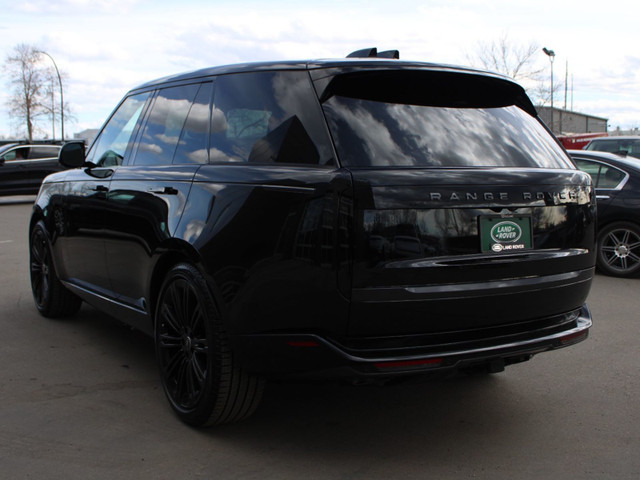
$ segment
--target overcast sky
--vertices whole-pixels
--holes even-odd
[[[2,64],[18,43],[32,44],[50,54],[67,77],[65,84],[65,100],[72,108],[77,121],[65,126],[68,136],[86,128],[98,128],[128,89],[155,78],[208,66],[251,61],[342,57],[354,50],[371,46],[381,49],[399,49],[403,59],[468,65],[480,42],[491,42],[506,34],[514,44],[539,46],[538,65],[549,76],[549,60],[540,49],[545,46],[555,51],[554,81],[563,82],[568,61],[570,93],[567,107],[571,109],[571,84],[573,88],[573,110],[607,118],[611,129],[640,127],[640,55],[638,23],[640,8],[636,1],[619,0],[609,7],[601,2],[558,0],[553,1],[397,0],[315,0],[154,0],[0,0],[0,60]],[[8,86],[6,74],[0,69],[0,137],[17,134],[17,124],[8,116],[6,104]],[[51,136],[51,121],[41,121],[40,127]],[[555,97],[555,107],[564,105],[563,91]]]

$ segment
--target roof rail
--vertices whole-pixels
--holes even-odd
[[[399,50],[390,50],[378,52],[376,46],[371,48],[367,48],[355,51],[349,54],[346,58],[380,58],[399,59]]]

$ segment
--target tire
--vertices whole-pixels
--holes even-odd
[[[613,276],[624,277],[629,277],[637,275],[640,271],[640,229],[637,225],[627,222],[616,222],[606,226],[599,231],[597,242],[597,267],[602,273]]]
[[[196,268],[188,264],[178,264],[169,271],[162,285],[157,303],[155,325],[155,337],[156,355],[163,388],[171,406],[181,420],[192,426],[209,426],[238,421],[246,418],[254,412],[261,398],[264,386],[263,379],[242,371],[236,364],[221,323],[221,317],[204,278]]]
[[[39,222],[31,229],[29,250],[30,256],[30,277],[33,296],[36,307],[43,316],[50,318],[68,317],[76,314],[82,303],[81,299],[65,288],[58,278],[53,261],[47,233],[43,223]]]

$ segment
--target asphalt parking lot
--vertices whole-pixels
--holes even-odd
[[[629,280],[596,276],[589,302],[595,321],[590,338],[580,345],[541,355],[494,376],[463,378],[381,388],[269,384],[259,411],[246,422],[205,430],[192,429],[179,422],[171,412],[160,387],[151,340],[86,306],[71,320],[54,321],[41,318],[32,303],[28,277],[27,228],[32,197],[0,199],[0,364],[0,475],[4,478],[63,479],[175,479],[208,478],[231,479],[479,479],[640,479],[640,317],[640,279]]]

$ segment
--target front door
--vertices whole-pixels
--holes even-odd
[[[73,284],[108,298],[115,297],[107,271],[107,263],[104,238],[107,234],[105,223],[107,218],[109,190],[114,170],[130,155],[132,139],[147,100],[151,94],[145,93],[126,98],[111,117],[88,152],[87,167],[68,171],[65,178],[64,188],[51,203],[55,206],[53,214],[60,217],[55,219],[58,238],[56,245],[57,254],[63,257],[64,272],[60,272],[62,277]]]

